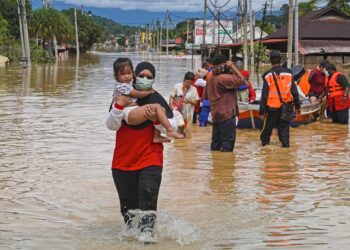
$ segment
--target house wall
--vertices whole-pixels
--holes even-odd
[[[327,60],[336,65],[339,64],[346,64],[350,63],[350,51],[348,54],[334,55],[329,55],[327,56]],[[322,61],[324,57],[321,55],[307,55],[305,56],[304,57],[304,64],[313,64],[317,65],[318,64]]]

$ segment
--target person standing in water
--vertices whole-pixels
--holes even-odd
[[[227,57],[223,55],[216,55],[213,60],[214,63],[213,74],[207,81],[204,93],[204,97],[210,101],[212,118],[213,123],[211,147],[211,151],[231,152],[234,150],[236,135],[236,117],[239,113],[237,101],[237,89],[242,85],[248,85],[243,76],[233,63],[231,61],[227,61]]]
[[[144,115],[150,118],[141,124],[134,126],[123,122],[123,110],[131,101],[129,96],[118,96],[114,103],[106,121],[106,125],[108,129],[116,131],[116,140],[112,165],[112,173],[115,185],[118,192],[121,213],[127,226],[132,228],[133,224],[134,210],[138,209],[144,212],[139,223],[140,235],[139,239],[145,242],[155,242],[156,240],[154,232],[156,223],[156,215],[159,190],[162,178],[163,156],[163,143],[153,143],[154,130],[152,121],[156,116],[154,110],[150,109],[146,109]],[[156,74],[154,66],[148,62],[143,62],[138,64],[135,70],[136,78],[135,89],[142,90],[148,90],[152,88]],[[137,105],[142,106],[149,104],[160,104],[165,110],[170,123],[175,131],[177,128],[177,124],[173,114],[167,103],[159,93],[156,91],[145,97],[137,99]]]
[[[348,80],[346,76],[342,73],[337,71],[335,64],[329,64],[326,68],[326,73],[328,76],[328,81],[324,92],[320,98],[320,101],[326,94],[327,98],[327,101],[333,123],[345,124],[349,123],[350,91],[350,85]]]
[[[263,121],[263,126],[260,137],[260,139],[263,147],[270,143],[270,139],[274,127],[277,127],[279,140],[282,144],[282,147],[289,147],[290,134],[289,133],[291,122],[281,119],[282,109],[283,103],[294,104],[296,110],[296,114],[299,115],[301,104],[300,104],[298,91],[291,70],[284,67],[280,66],[281,60],[281,56],[279,50],[272,50],[270,53],[270,60],[272,68],[264,73],[262,77],[263,79],[263,87],[261,97],[259,113],[260,117]]]

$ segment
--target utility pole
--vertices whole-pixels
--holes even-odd
[[[78,59],[80,55],[79,41],[78,34],[77,16],[76,9],[76,8],[74,8],[74,12],[75,24],[75,29],[76,45],[76,55]]]
[[[288,28],[288,43],[287,52],[288,50],[287,57],[287,67],[290,68],[291,68],[292,63],[293,49],[293,8],[294,1],[293,0],[289,0],[289,11]]]
[[[254,73],[255,58],[254,51],[254,38],[255,34],[254,21],[253,13],[254,13],[253,9],[252,0],[249,0],[249,11],[250,15],[249,19],[250,29],[250,57],[251,55],[250,62],[250,68],[251,80],[254,81],[255,74]]]
[[[156,49],[158,53],[159,51],[159,20],[157,17],[156,24],[156,44],[157,42]]]
[[[220,45],[220,13],[221,12],[217,11],[218,21],[218,28],[217,26],[218,30],[217,32],[218,34],[218,40],[217,44]]]
[[[166,21],[165,19],[166,23],[166,55],[170,54],[168,53],[169,51],[169,21],[170,23],[169,16],[169,12],[167,9],[166,17]]]
[[[22,53],[22,58],[26,58],[26,54],[24,42],[23,32],[22,21],[22,17],[20,9],[20,4],[18,0],[17,0],[18,4],[18,9],[17,7],[18,11],[19,22],[20,34],[21,43]]]
[[[162,22],[160,22],[160,39],[159,43],[160,53],[162,52],[162,43],[163,31]]]
[[[295,0],[295,4],[294,23],[295,34],[294,41],[294,47],[295,61],[295,65],[298,65],[299,63],[298,49],[299,35],[299,25],[298,18],[299,20],[298,9],[298,0]]]
[[[213,26],[212,39],[212,43],[214,46],[215,42],[215,38],[216,28],[215,21],[216,17],[213,21]],[[217,17],[217,10],[216,8],[217,4],[217,0],[215,0],[215,4],[214,8],[215,8],[214,12],[214,16]]]
[[[244,70],[247,70],[248,68],[248,47],[247,30],[247,0],[243,0],[243,13],[242,17],[243,21],[243,50]]]
[[[152,46],[153,50],[151,51],[154,51],[156,47],[156,43],[155,39],[156,41],[156,35],[155,37],[156,31],[155,33],[156,29],[156,26],[153,18],[152,23],[152,44],[153,44]]]
[[[260,35],[260,39],[258,45],[257,61],[256,65],[257,83],[257,84],[260,88],[260,86],[259,79],[260,81],[259,74],[259,70],[260,56],[260,52],[262,44],[262,39],[263,31],[265,24],[265,20],[267,8],[267,0],[266,0],[264,6],[262,22]],[[255,21],[255,16],[254,19]]]
[[[186,38],[186,42],[188,45],[189,39],[189,19],[187,19],[187,25]]]
[[[20,9],[20,19],[22,23],[22,28],[23,40],[23,44],[22,46],[24,47],[26,63],[26,67],[30,68],[31,66],[31,59],[30,50],[29,39],[28,30],[27,17],[25,4],[25,0],[18,0],[18,4]]]
[[[145,49],[148,50],[149,46],[149,23],[147,23],[146,28],[145,45],[146,43]]]
[[[207,6],[207,0],[204,0],[204,13],[203,28],[203,40],[202,42],[204,46],[206,43],[205,39],[206,35],[206,22]]]

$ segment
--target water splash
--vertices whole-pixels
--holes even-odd
[[[185,220],[176,218],[166,213],[162,212],[149,211],[131,210],[128,215],[131,218],[118,235],[118,239],[122,241],[128,241],[137,240],[143,242],[148,241],[148,237],[146,240],[142,228],[142,221],[145,216],[156,216],[157,220],[154,233],[154,241],[168,241],[169,239],[174,240],[182,246],[191,244],[194,242],[199,240],[200,232],[196,226]]]

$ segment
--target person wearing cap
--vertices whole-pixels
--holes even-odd
[[[156,116],[154,110],[146,110],[144,115],[151,119],[137,125],[130,125],[123,122],[123,110],[130,102],[129,97],[125,96],[118,96],[114,103],[106,121],[106,125],[108,129],[116,131],[116,140],[112,164],[112,173],[116,188],[118,193],[121,213],[127,226],[132,227],[135,214],[131,212],[136,209],[143,211],[149,211],[142,216],[139,225],[141,231],[142,241],[154,241],[154,229],[156,221],[156,215],[158,196],[162,177],[163,155],[163,143],[153,143],[153,134],[154,132],[152,119]],[[140,90],[144,90],[151,89],[153,84],[156,73],[154,66],[148,62],[139,63],[135,69],[136,81],[133,88]],[[141,106],[149,104],[160,104],[165,110],[168,118],[173,128],[177,131],[177,125],[173,113],[164,98],[156,91],[146,97],[137,99],[137,104]]]
[[[325,73],[326,69],[326,66],[330,63],[326,60],[323,60],[317,67],[312,70],[311,70],[308,81],[310,85],[310,89],[308,95],[311,103],[315,103],[317,100],[321,95],[325,87],[327,79],[327,77]]]
[[[289,147],[290,134],[289,133],[291,122],[281,119],[282,103],[293,103],[296,111],[296,114],[299,115],[301,106],[298,91],[293,76],[292,71],[284,67],[280,66],[281,60],[281,56],[279,50],[272,50],[270,53],[270,60],[272,68],[264,73],[262,76],[263,80],[263,86],[259,111],[260,117],[263,121],[263,127],[261,131],[260,139],[263,147],[269,144],[273,128],[277,127],[279,140],[282,144],[282,147]]]
[[[212,132],[211,149],[212,151],[231,152],[234,150],[236,135],[236,117],[239,113],[237,101],[237,89],[242,85],[246,85],[248,84],[238,69],[231,61],[227,61],[227,57],[223,55],[216,55],[213,60],[214,68],[212,77],[208,79],[204,92],[205,98],[209,100],[211,106],[210,108],[212,116],[213,125]]]
[[[251,82],[250,82],[249,78],[250,74],[249,71],[245,70],[241,70],[240,72],[248,83],[248,87],[244,86],[243,87],[241,86],[238,91],[238,97],[239,101],[252,103],[254,102],[256,98],[256,94]]]
[[[198,116],[201,110],[201,98],[203,94],[204,89],[206,84],[206,82],[204,79],[206,76],[208,72],[207,70],[203,68],[200,68],[195,71],[195,77],[193,83],[193,85],[196,89],[198,94],[199,100],[196,104],[194,108],[193,118],[192,123],[194,124],[197,122]]]
[[[326,75],[328,75],[328,80],[325,89],[324,93],[321,95],[320,100],[325,96],[327,96],[327,101],[329,109],[330,110],[333,123],[348,124],[349,120],[349,112],[350,102],[349,91],[350,87],[349,82],[346,76],[342,73],[337,71],[335,64],[329,64],[326,68]]]

